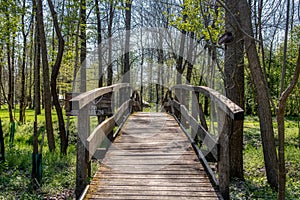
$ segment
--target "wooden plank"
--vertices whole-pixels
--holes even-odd
[[[106,120],[96,127],[92,133],[87,139],[87,147],[90,155],[89,156],[89,160],[90,160],[101,143],[106,137],[113,129],[115,125],[114,117],[110,117],[110,118]]]
[[[103,196],[99,195],[101,196],[92,196],[88,199],[95,200],[99,200],[103,199],[108,200],[106,199],[115,200],[126,200],[130,199],[139,200],[164,200],[177,199],[181,199],[198,200],[210,200],[213,198],[209,197],[190,197],[186,198],[183,196],[166,196],[156,195],[158,196],[152,195],[137,195],[133,196],[131,195],[130,197],[126,196],[122,196],[118,195],[119,196],[114,195],[107,197],[108,196]]]
[[[130,116],[115,141],[108,150],[97,173],[92,180],[87,195],[85,199],[181,199],[218,199],[217,191],[212,185],[204,169],[198,159],[188,139],[182,131],[173,117],[165,113],[136,113]]]
[[[115,84],[110,86],[98,88],[89,91],[81,94],[77,96],[70,100],[71,102],[72,100],[72,105],[75,110],[78,110],[82,108],[98,97],[110,92],[115,91],[119,89],[124,87],[128,87],[130,85],[127,83],[118,83],[120,84]]]
[[[232,123],[233,125],[232,119],[225,115],[224,118],[224,123],[219,133],[220,148],[219,157],[219,184],[220,191],[224,199],[230,199],[229,191],[230,181],[230,169],[229,148],[229,133],[232,133]]]
[[[180,107],[181,105],[178,101],[174,100],[173,101],[173,106],[176,110],[180,111]]]
[[[113,116],[107,119],[96,127],[89,137],[87,139],[87,147],[90,154],[89,157],[90,160],[94,154],[101,143],[106,137],[108,134],[112,132],[114,128],[116,123],[114,122],[119,121],[121,123],[117,125],[121,125],[124,120],[126,120],[125,118],[120,121],[121,117],[124,116],[126,116],[125,113],[129,106],[129,101],[131,100],[129,100],[122,104],[122,105]]]
[[[125,116],[127,116],[126,112],[129,112],[129,106],[130,100],[128,100],[122,104],[116,112],[114,116],[115,121],[118,125],[122,123],[125,119]]]
[[[204,127],[199,124],[196,120],[189,112],[186,108],[185,106],[181,105],[181,113],[184,118],[188,121],[194,132],[195,133],[198,135],[203,143],[213,155],[216,160],[218,160],[218,142],[209,132],[204,129]],[[192,138],[193,140],[195,136],[192,136]]]
[[[76,157],[76,185],[75,192],[77,199],[81,195],[85,188],[87,184],[88,170],[88,161],[89,153],[86,148],[86,140],[88,136],[90,130],[89,129],[89,125],[90,119],[88,116],[88,110],[89,109],[85,108],[81,110],[80,111],[78,117],[78,121],[81,121],[81,123],[78,123],[78,127],[77,144],[76,149],[79,156]]]
[[[202,86],[182,85],[177,85],[173,87],[176,89],[183,89],[196,92],[199,92],[206,96],[210,98],[210,100],[216,103],[221,110],[222,110],[232,118],[232,119],[237,120],[243,120],[244,118],[244,110],[237,105],[232,101],[223,95],[216,91],[208,87]]]

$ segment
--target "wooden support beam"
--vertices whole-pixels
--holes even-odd
[[[124,103],[121,106],[115,114],[111,117],[107,119],[97,126],[91,134],[87,139],[87,148],[89,152],[89,160],[92,158],[97,149],[104,140],[113,130],[116,124],[116,121],[117,121],[121,124],[117,124],[118,125],[122,124],[126,119],[126,118],[121,119],[122,116],[129,116],[125,113],[129,113],[129,105],[130,100],[129,100]]]
[[[89,152],[89,160],[91,159],[94,154],[96,150],[100,145],[101,143],[113,129],[115,125],[114,117],[110,117],[110,118],[106,120],[97,126],[92,133],[87,139],[87,148]]]
[[[121,124],[124,120],[124,116],[125,117],[127,112],[129,112],[130,100],[128,100],[124,102],[119,108],[116,112],[114,116],[115,121],[117,125]]]
[[[179,102],[173,101],[174,108],[180,112],[183,118],[188,120],[193,132],[197,131],[201,139],[205,144],[205,145],[209,147],[213,147],[212,151],[214,156],[218,155],[218,162],[219,188],[222,195],[225,200],[230,198],[229,191],[230,177],[230,173],[229,144],[230,136],[233,131],[233,122],[236,120],[244,120],[244,111],[237,105],[229,99],[218,92],[210,88],[202,86],[181,85],[177,85],[173,87],[176,90],[186,90],[195,92],[195,94],[200,93],[210,98],[211,102],[217,106],[218,112],[218,124],[219,140],[218,145],[213,145],[216,144],[214,137],[208,137],[209,133],[203,126],[199,125],[198,120],[195,119],[195,112],[193,115],[189,114],[188,109],[180,104]],[[198,154],[201,157],[202,152],[200,150]],[[206,161],[203,155],[202,158],[206,163]],[[195,108],[193,105],[193,113]],[[203,140],[209,139],[205,142]],[[203,121],[203,119],[200,120]]]
[[[196,119],[190,114],[185,106],[181,105],[181,113],[184,118],[188,121],[190,126],[191,126],[193,132],[197,134],[200,138],[203,143],[208,149],[212,154],[217,161],[218,159],[218,151],[217,147],[218,141],[207,131],[205,129],[202,125],[200,125]],[[195,139],[195,136],[197,135],[192,135],[192,138]]]
[[[77,199],[81,195],[87,185],[88,171],[89,165],[88,167],[89,161],[89,154],[86,148],[86,140],[89,134],[90,120],[88,113],[88,109],[89,108],[85,107],[79,111],[78,120],[81,123],[78,123],[78,127],[77,146],[76,169],[76,185],[75,192]]]
[[[106,122],[101,125],[92,132],[93,137],[89,137],[90,131],[90,119],[88,111],[88,104],[98,97],[111,92],[119,90],[120,88],[129,87],[129,83],[123,83],[95,89],[81,94],[75,97],[71,100],[75,110],[76,109],[79,110],[78,117],[78,125],[77,148],[76,171],[76,186],[75,191],[77,199],[84,190],[87,184],[88,176],[89,176],[90,162],[91,157],[94,152],[99,144],[98,142],[103,140],[103,134],[95,134],[102,131],[105,132],[110,132],[114,129],[115,122],[113,117]]]
[[[229,200],[230,198],[229,190],[230,180],[230,163],[229,154],[229,139],[230,135],[232,132],[232,124],[233,120],[227,115],[223,112],[221,112],[223,116],[223,120],[218,122],[219,124],[219,147],[219,160],[218,164],[219,176],[219,188],[220,192],[225,200]]]

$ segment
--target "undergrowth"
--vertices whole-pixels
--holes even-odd
[[[0,110],[0,117],[2,121],[4,135],[5,149],[5,162],[0,162],[0,200],[5,199],[71,199],[74,197],[75,179],[76,155],[76,148],[75,150],[76,138],[74,120],[71,120],[68,153],[67,155],[60,155],[59,149],[60,144],[58,130],[57,119],[53,111],[53,123],[56,146],[56,150],[53,152],[49,152],[47,143],[47,139],[46,135],[41,149],[40,147],[42,142],[42,132],[39,136],[39,153],[42,149],[42,183],[38,189],[34,190],[32,186],[31,179],[33,145],[33,122],[34,116],[32,110],[26,110],[26,122],[23,124],[16,123],[16,130],[13,143],[9,141],[10,135],[10,125],[7,112],[6,110]],[[38,127],[46,126],[43,120],[43,114],[38,116]]]
[[[245,180],[234,180],[231,186],[231,195],[232,199],[277,199],[277,192],[271,189],[267,182],[263,156],[262,145],[259,126],[258,117],[247,117],[244,124],[244,172]],[[295,118],[293,119],[286,119],[285,124],[285,146],[286,168],[287,172],[286,193],[286,199],[294,200],[295,199],[300,199],[300,156],[298,128],[297,123],[299,119]],[[277,133],[275,119],[274,122],[276,143],[277,145]]]

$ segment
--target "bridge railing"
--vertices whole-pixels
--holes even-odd
[[[99,149],[102,142],[107,138],[113,139],[115,134],[119,131],[129,115],[133,111],[138,110],[138,104],[136,99],[138,95],[135,90],[130,98],[129,94],[131,93],[130,89],[129,84],[125,83],[121,83],[105,87],[99,88],[83,93],[71,99],[72,109],[78,111],[78,126],[77,149],[76,172],[76,186],[75,191],[77,200],[81,196],[85,189],[88,184],[88,179],[91,175],[90,173],[91,167],[90,162],[92,158]],[[108,118],[102,122],[90,133],[90,105],[94,103],[92,102],[112,92],[111,98],[116,97],[115,100],[119,102],[120,106],[116,108],[116,104],[113,99],[111,99],[112,109],[113,115]],[[116,126],[118,126],[118,130],[114,134],[113,131]],[[116,109],[118,110],[115,113],[114,110]]]
[[[166,93],[163,103],[163,109],[168,112],[174,115],[181,127],[186,133],[190,140],[199,158],[206,169],[213,183],[219,187],[220,192],[224,199],[229,199],[229,188],[230,176],[229,172],[230,168],[229,151],[229,143],[230,137],[233,132],[233,121],[238,120],[244,120],[244,111],[236,104],[218,92],[210,88],[202,86],[180,85],[176,85]],[[217,134],[212,134],[208,129],[201,103],[199,100],[199,93],[210,99],[212,106],[216,108],[217,112],[218,129]],[[213,171],[208,161],[212,161],[213,160],[217,162],[217,174]]]

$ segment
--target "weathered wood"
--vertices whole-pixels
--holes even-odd
[[[219,188],[222,195],[225,200],[230,199],[229,191],[230,177],[230,172],[229,145],[229,139],[230,135],[232,132],[232,120],[229,116],[224,114],[225,113],[220,112],[219,115],[221,115],[218,123],[219,131],[219,146],[220,144],[219,153],[219,160],[218,164],[219,178]]]
[[[118,125],[124,121],[125,116],[127,116],[126,112],[127,113],[128,112],[129,113],[130,100],[128,100],[122,104],[116,112],[114,116],[115,121]]]
[[[122,105],[113,116],[107,119],[97,126],[91,134],[87,139],[87,148],[89,152],[89,160],[90,160],[99,146],[102,142],[113,130],[116,124],[116,120],[117,121],[120,123],[121,123],[127,119],[125,118],[123,118],[120,122],[121,117],[125,117],[127,116],[125,113],[127,109],[128,112],[129,106],[129,101],[131,100],[129,100],[122,104]]]
[[[81,94],[71,99],[73,108],[76,110],[78,110],[82,108],[98,97],[110,92],[112,92],[120,89],[121,88],[127,87],[130,85],[127,83],[118,83],[120,84],[116,84],[109,86],[105,87],[97,88]]]
[[[81,123],[78,123],[78,128],[77,145],[76,170],[76,187],[75,192],[77,197],[79,197],[84,190],[87,185],[88,170],[88,166],[89,154],[86,148],[87,146],[86,142],[86,138],[88,137],[90,129],[89,126],[89,121],[88,110],[86,106],[85,108],[81,109],[78,116],[78,121]]]
[[[97,126],[92,133],[87,139],[87,148],[89,152],[89,160],[91,159],[94,154],[96,150],[100,145],[101,143],[113,129],[115,126],[115,124],[114,117],[110,117],[110,118],[106,120]]]
[[[104,158],[107,151],[107,148],[97,148],[93,156],[93,158],[94,158],[101,161],[101,159],[103,159]]]
[[[217,161],[218,158],[218,150],[217,146],[218,142],[209,132],[205,130],[203,126],[199,124],[193,116],[191,116],[191,115],[185,106],[181,105],[181,113],[184,118],[189,122],[189,124],[194,132],[198,135],[203,143],[213,155]],[[193,140],[195,136],[196,135],[192,135]]]
[[[182,85],[174,86],[175,91],[180,89],[190,91],[197,93],[201,93],[210,98],[211,101],[217,106],[218,110],[218,115],[219,145],[217,145],[216,141],[208,132],[203,126],[199,125],[198,121],[194,118],[195,114],[191,115],[187,109],[187,108],[180,104],[180,102],[174,102],[174,107],[181,112],[181,118],[187,119],[194,135],[196,130],[202,141],[209,149],[212,153],[214,157],[218,159],[218,171],[219,181],[216,180],[213,174],[202,153],[196,144],[194,147],[198,153],[198,154],[207,170],[213,179],[215,183],[219,183],[219,187],[222,195],[225,200],[230,198],[229,194],[230,172],[229,165],[230,167],[229,152],[229,142],[230,134],[232,134],[232,125],[235,120],[243,120],[244,116],[244,111],[238,106],[233,102],[213,89],[207,87],[201,86]],[[193,142],[194,136],[193,134],[191,140]]]
[[[90,160],[97,148],[103,140],[107,134],[113,131],[115,124],[114,116],[110,118],[95,129],[89,138],[90,130],[90,125],[89,108],[87,105],[93,101],[100,96],[121,89],[119,88],[129,87],[129,84],[121,84],[116,84],[111,86],[99,88],[83,93],[77,96],[71,100],[76,109],[78,109],[78,128],[77,147],[76,170],[76,187],[75,189],[76,197],[80,196],[87,184],[88,178],[90,174],[91,169]]]
[[[88,192],[85,199],[176,199],[180,198],[189,199],[219,199],[216,192],[192,148],[190,143],[173,117],[165,113],[135,113],[129,117],[116,140],[111,146],[106,154],[98,171],[91,182]]]
[[[173,101],[173,105],[174,109],[177,109],[175,110],[180,111],[181,105],[178,101],[174,100]]]
[[[196,92],[199,92],[206,96],[210,98],[210,100],[216,103],[218,107],[222,110],[233,119],[236,120],[243,120],[244,118],[244,112],[242,108],[241,108],[229,99],[223,95],[216,91],[208,87],[202,86],[181,85],[180,85],[177,85],[173,87],[176,89],[183,89]]]

